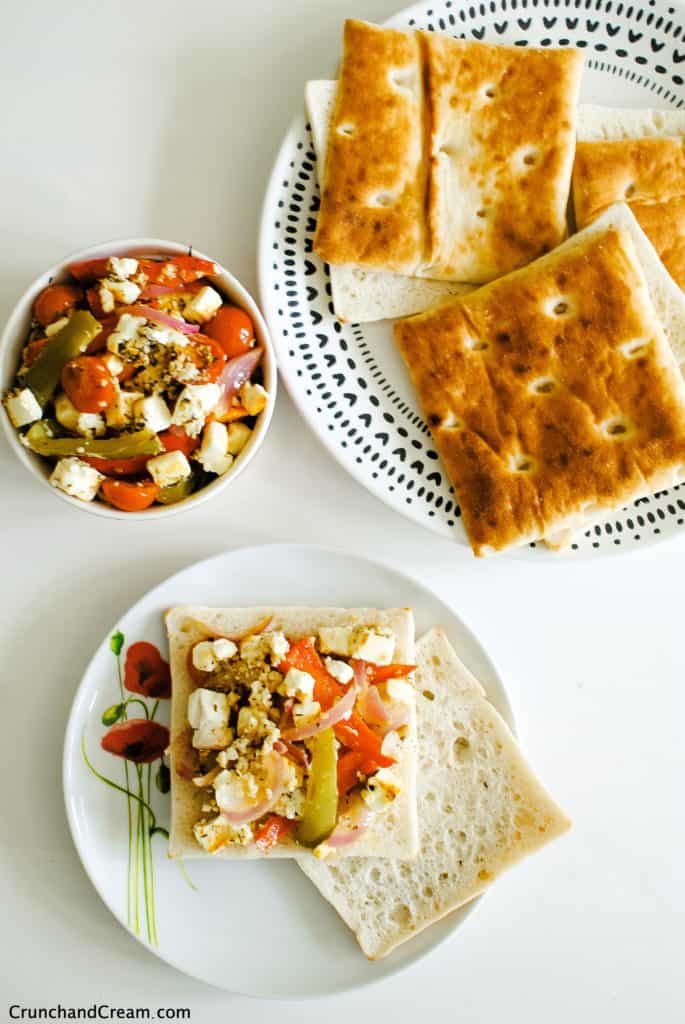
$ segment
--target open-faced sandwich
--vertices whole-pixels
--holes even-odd
[[[170,760],[172,784],[171,856],[228,858],[245,857],[304,857],[384,856],[410,860],[418,851],[415,784],[416,763],[413,614],[408,610],[277,608],[221,609],[179,606],[166,614],[172,678],[172,714]]]
[[[413,613],[407,609],[388,610],[292,607],[220,608],[181,606],[166,613],[172,683],[170,856],[222,860],[242,858],[293,858],[354,931],[365,954],[374,960],[485,890],[502,871],[564,832],[570,824],[528,767],[511,732],[439,628],[432,630],[415,646]]]

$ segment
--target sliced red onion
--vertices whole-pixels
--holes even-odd
[[[359,700],[359,710],[362,717],[369,725],[386,725],[389,719],[388,709],[382,699],[376,686],[372,686],[367,685],[364,690],[360,693]]]
[[[361,716],[368,724],[381,727],[381,734],[385,735],[389,731],[396,730],[407,724],[410,716],[410,710],[408,706],[400,702],[396,702],[389,704],[383,701],[376,685],[369,683],[367,667],[368,663],[361,660],[352,660],[352,665],[355,675],[355,681],[359,688],[358,706]]]
[[[251,377],[262,356],[264,350],[260,347],[256,347],[241,355],[229,360],[216,382],[221,390],[221,398],[213,411],[216,418],[220,420],[222,416],[226,415],[230,410],[233,397],[238,393],[243,383]]]
[[[339,701],[315,722],[282,732],[282,740],[295,741],[305,739],[333,726],[350,714],[354,707],[357,693],[356,688],[353,684]]]
[[[142,305],[137,305],[128,307],[127,311],[130,315],[142,317],[173,329],[185,334],[193,334],[199,332],[199,325],[191,324],[177,318],[168,315],[150,306]]]
[[[292,742],[278,739],[273,745],[273,749],[279,753],[288,757],[294,762],[301,765],[307,770],[310,765],[310,759],[305,749],[300,747],[295,746]]]
[[[173,293],[177,293],[180,289],[179,285],[168,286],[157,284],[151,284],[145,286],[141,293],[141,298],[144,299],[159,298]]]
[[[217,793],[217,802],[223,818],[233,825],[241,825],[257,820],[272,810],[282,795],[285,781],[285,763],[283,758],[278,752],[272,752],[264,756],[264,762],[267,769],[267,780],[265,788],[272,794],[256,803],[245,803],[241,805],[230,805],[221,803]]]
[[[326,841],[327,845],[337,849],[348,846],[356,841],[366,830],[371,822],[372,812],[360,801],[349,815],[350,822],[348,826],[338,824]]]

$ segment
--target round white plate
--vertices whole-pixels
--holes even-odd
[[[331,309],[328,270],[312,252],[319,198],[311,136],[303,113],[297,116],[279,152],[265,200],[260,238],[260,286],[262,302],[287,388],[307,421],[332,454],[365,487],[394,508],[423,525],[462,544],[467,543],[458,508],[393,340],[389,323],[357,325],[337,323]],[[626,107],[682,107],[685,72],[685,7],[660,0],[631,3],[610,0],[494,0],[471,5],[443,0],[430,0],[398,13],[389,24],[439,31],[459,37],[526,46],[578,46],[587,54],[581,101]],[[639,501],[578,537],[568,554],[580,557],[651,542],[679,532],[685,523],[685,496],[679,487]],[[545,552],[550,558],[560,558],[541,545],[532,545],[531,558]]]
[[[166,856],[166,840],[159,834],[152,838],[152,884],[148,884],[147,915],[142,859],[139,863],[137,929],[133,890],[129,918],[127,889],[129,828],[126,795],[107,787],[86,765],[81,744],[96,771],[120,785],[124,778],[124,762],[101,750],[102,714],[120,700],[115,658],[105,637],[87,669],[76,696],[68,724],[64,753],[64,790],[68,818],[79,856],[98,893],[120,923],[161,958],[196,978],[237,993],[275,999],[301,999],[350,990],[389,976],[419,959],[457,928],[474,904],[449,916],[376,965],[366,961],[351,933],[292,861],[236,863],[189,861],[186,869],[194,889]],[[148,593],[112,629],[124,633],[126,645],[143,639],[155,644],[168,657],[162,617],[167,608],[180,603],[246,606],[262,603],[386,607],[410,605],[416,614],[417,636],[438,623],[444,627],[461,658],[486,688],[489,698],[508,722],[513,724],[507,697],[493,665],[473,635],[453,612],[419,583],[383,565],[340,552],[302,545],[276,545],[230,551],[181,571]],[[169,798],[158,793],[153,780],[150,800],[160,826],[168,828]],[[156,718],[168,723],[168,701],[161,701]],[[157,944],[148,934],[147,916],[157,929]],[[131,705],[130,717],[143,712]],[[135,884],[135,856],[131,876]]]

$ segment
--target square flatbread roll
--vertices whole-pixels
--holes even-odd
[[[369,959],[378,959],[435,922],[483,893],[503,871],[565,832],[571,824],[533,775],[508,727],[484,695],[482,687],[463,666],[442,630],[434,629],[417,643],[417,686],[419,751],[418,794],[421,846],[418,858],[409,864],[373,859],[351,859],[334,866],[312,859],[299,865],[356,935],[362,949]]]
[[[409,609],[391,609],[387,610],[293,607],[218,608],[183,606],[170,609],[165,618],[169,641],[172,689],[170,756],[171,796],[170,857],[225,859],[252,859],[264,856],[253,846],[227,845],[210,854],[199,845],[193,834],[193,827],[203,816],[202,807],[207,801],[207,791],[194,786],[188,766],[193,764],[192,730],[188,723],[188,697],[197,688],[188,669],[189,653],[194,644],[212,634],[237,639],[271,615],[268,630],[282,630],[291,641],[312,635],[323,626],[352,627],[362,625],[391,628],[395,638],[394,661],[413,665],[415,653],[413,612]],[[387,811],[378,817],[373,826],[349,850],[360,856],[413,858],[419,849],[415,786],[416,780],[416,722],[414,705],[411,710],[401,754],[393,770],[401,785],[400,793]],[[269,851],[268,858],[303,857],[313,859],[311,852],[286,839]],[[347,848],[342,848],[339,855],[347,856]]]
[[[417,35],[350,20],[345,22],[343,60],[328,141],[325,176],[314,247],[323,260],[335,264],[353,263],[411,276],[422,266],[425,249],[425,199],[427,166],[424,142],[423,80],[420,41]]]
[[[579,229],[588,224],[614,202],[626,200],[676,284],[685,290],[685,111],[623,110],[588,105],[579,107],[578,140],[573,175],[573,196],[576,220]]]
[[[395,324],[395,334],[459,503],[471,545],[478,556],[579,528],[644,495],[679,482],[685,466],[685,386],[671,347],[681,350],[685,339],[685,301],[627,207],[620,203],[553,252],[525,268],[434,311]]]
[[[507,47],[453,39],[437,33],[423,33],[429,104],[430,169],[428,195],[429,267],[424,271],[432,277],[479,283],[487,282],[525,264],[557,246],[567,234],[566,214],[575,144],[576,114],[583,60],[580,50]]]
[[[566,234],[566,209],[575,142],[577,98],[583,59],[580,51],[509,48],[456,40],[432,33],[405,33],[350,20],[345,24],[344,54],[328,139],[321,203],[314,248],[330,264],[347,264],[409,276],[472,283],[487,281],[525,263],[558,244]]]
[[[453,295],[463,294],[471,290],[471,286],[447,281],[436,281],[418,277],[408,277],[386,271],[345,264],[331,264],[329,268],[333,308],[338,319],[344,322],[360,323],[407,316],[427,310]],[[337,91],[337,81],[318,80],[306,83],[305,100],[317,163],[317,175],[321,188],[324,178],[329,125]]]

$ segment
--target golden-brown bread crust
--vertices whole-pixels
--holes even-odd
[[[328,140],[321,202],[314,248],[321,258],[332,264],[350,264],[412,276],[481,283],[522,265],[558,244],[565,235],[567,202],[575,144],[577,101],[583,58],[579,50],[532,50],[458,41],[433,33],[406,33],[352,20],[345,22],[343,59]]]
[[[322,259],[335,264],[356,263],[412,276],[423,260],[425,227],[425,181],[423,89],[418,36],[348,19],[344,31],[344,52],[336,101],[330,127],[321,204],[314,247]]]
[[[646,203],[630,203],[629,205],[636,218],[654,246],[660,258],[676,283],[685,291],[685,190],[683,195],[662,202]]]
[[[586,226],[615,201],[626,201],[672,276],[681,288],[685,289],[685,139],[681,137],[645,137],[637,139],[578,142],[573,173],[573,195],[576,221],[579,228]]]
[[[425,50],[430,116],[430,157],[428,213],[430,276],[469,282],[485,282],[523,265],[559,244],[566,235],[566,211],[575,145],[577,102],[583,59],[581,51],[570,49],[540,50],[487,45],[427,32],[421,34]]]
[[[628,231],[611,228],[604,233],[547,256],[528,267],[438,309],[395,324],[395,333],[461,508],[465,527],[476,555],[542,538],[568,526],[580,515],[617,508],[649,490],[672,484],[685,464],[685,385],[655,312]]]

